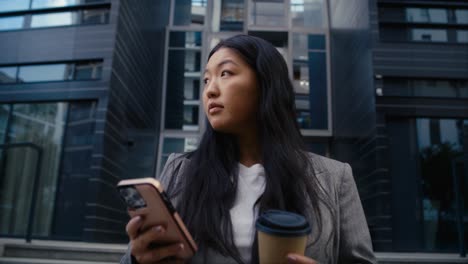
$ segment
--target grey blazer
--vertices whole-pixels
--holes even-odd
[[[317,177],[325,193],[329,195],[335,215],[334,221],[330,212],[323,206],[321,206],[322,218],[322,235],[317,239],[318,230],[313,228],[305,254],[319,263],[377,263],[373,252],[371,240],[368,228],[357,189],[352,174],[351,167],[346,163],[341,162],[310,153],[309,156],[314,167],[315,177]],[[174,176],[175,168],[180,167],[182,171],[187,163],[187,159],[178,157],[176,154],[172,154],[169,158],[159,180],[163,183],[163,186],[168,186],[170,178]],[[206,250],[202,252],[199,251],[190,263],[237,263],[233,260],[225,257],[211,250]],[[123,264],[129,264],[133,263],[128,249],[120,263]],[[311,216],[309,220],[314,228],[318,220]],[[332,234],[333,226],[336,231]],[[243,249],[239,249],[242,255]]]

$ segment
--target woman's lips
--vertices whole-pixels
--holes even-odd
[[[207,111],[211,114],[214,114],[220,112],[224,107],[222,105],[214,103],[210,103],[208,108],[209,110]]]

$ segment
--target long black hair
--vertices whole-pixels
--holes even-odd
[[[319,226],[313,227],[321,230],[321,214],[318,203],[323,202],[333,216],[328,198],[320,186],[305,148],[296,118],[294,90],[288,74],[288,68],[282,56],[272,44],[260,38],[244,35],[239,35],[222,41],[210,52],[208,59],[221,48],[228,48],[238,53],[256,74],[260,93],[259,105],[257,111],[258,139],[261,150],[261,160],[265,171],[266,183],[264,193],[257,202],[260,213],[268,209],[281,209],[315,217]],[[234,135],[218,132],[208,123],[197,149],[184,155],[189,161],[178,177],[178,186],[172,194],[177,197],[177,208],[201,249],[211,248],[226,256],[230,256],[242,264],[242,260],[234,242],[230,211],[234,204],[237,189],[239,154],[238,144]],[[256,250],[255,245],[252,250],[252,256],[256,259]]]

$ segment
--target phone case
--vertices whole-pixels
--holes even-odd
[[[184,249],[178,256],[187,259],[193,256],[197,250],[197,245],[188,231],[180,216],[175,210],[167,196],[160,182],[153,178],[142,178],[140,179],[121,180],[117,186],[124,201],[126,200],[129,216],[134,217],[138,215],[142,217],[143,223],[141,231],[145,231],[149,228],[162,224],[166,226],[166,231],[167,241],[161,241],[157,244],[151,245],[155,247],[161,244],[171,244],[179,242],[184,243]],[[121,190],[132,190],[129,192],[135,192],[130,188],[132,187],[138,192],[123,195]],[[140,201],[138,195],[142,198]]]

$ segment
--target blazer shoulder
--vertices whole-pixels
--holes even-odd
[[[343,173],[344,168],[346,170],[349,165],[349,164],[336,160],[326,157],[313,153],[308,152],[308,155],[313,167],[316,174],[325,173],[332,173],[330,174]]]

